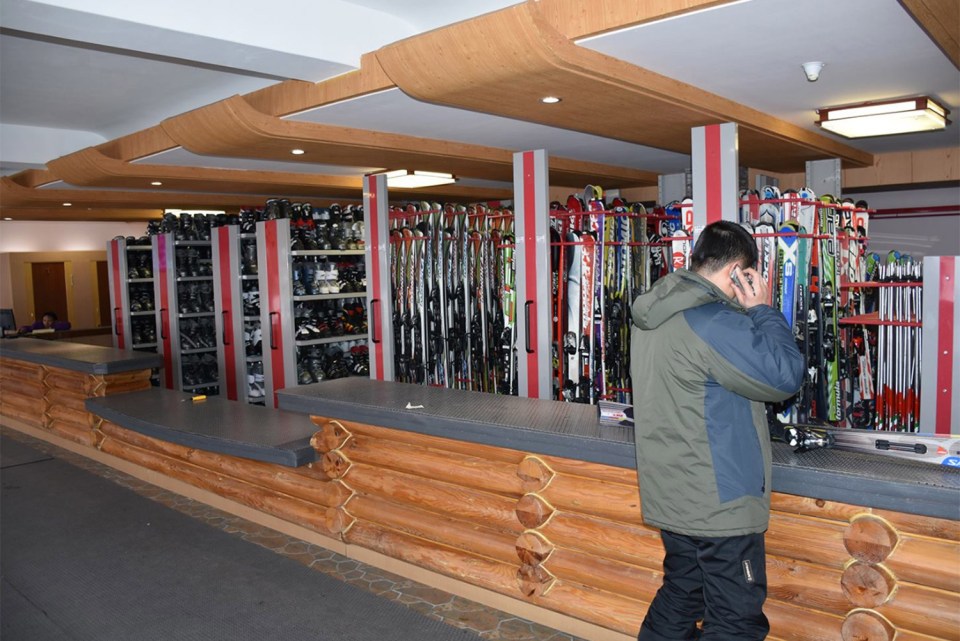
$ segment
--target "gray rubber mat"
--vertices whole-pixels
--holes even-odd
[[[36,462],[50,459],[50,456],[15,440],[6,438],[0,439],[0,468],[4,468]]]
[[[2,469],[0,570],[2,574],[0,634],[4,641],[84,640],[99,641],[321,640],[326,641],[474,641],[481,638],[310,569],[294,561],[210,527],[111,482],[54,458]],[[11,439],[3,438],[1,446],[7,448]]]

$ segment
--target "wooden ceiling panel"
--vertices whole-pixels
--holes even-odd
[[[960,3],[956,0],[899,0],[901,4],[919,25],[948,58],[954,66],[960,69]]]
[[[387,46],[376,53],[384,70],[403,91],[420,100],[514,118],[683,153],[690,153],[690,128],[707,124],[733,122],[753,131],[763,144],[750,143],[740,151],[743,164],[781,172],[801,170],[803,161],[837,156],[855,167],[872,164],[871,155],[708,92],[617,59],[577,46],[551,26],[537,3],[528,2]],[[562,103],[544,106],[538,100],[547,95],[561,96]]]
[[[57,221],[72,222],[81,221],[130,222],[145,222],[161,218],[163,212],[162,208],[148,209],[107,209],[96,207],[73,208],[35,207],[24,208],[0,206],[0,216],[17,221]]]

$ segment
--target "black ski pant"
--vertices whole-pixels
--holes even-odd
[[[663,583],[650,606],[638,636],[638,641],[763,641],[769,630],[769,624],[761,609],[767,594],[764,534],[714,538],[691,537],[661,530],[661,537],[666,551]],[[703,621],[702,630],[696,629],[699,620]]]

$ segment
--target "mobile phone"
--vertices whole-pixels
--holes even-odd
[[[739,266],[736,266],[731,272],[731,279],[737,287],[746,293],[747,291],[744,285],[744,280],[750,287],[750,293],[755,294],[756,293],[751,280],[747,274],[743,274]]]

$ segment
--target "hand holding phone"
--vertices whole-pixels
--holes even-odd
[[[766,283],[753,268],[742,269],[738,266],[732,270],[730,275],[733,285],[734,294],[739,303],[748,308],[756,305],[769,303],[769,295]]]

